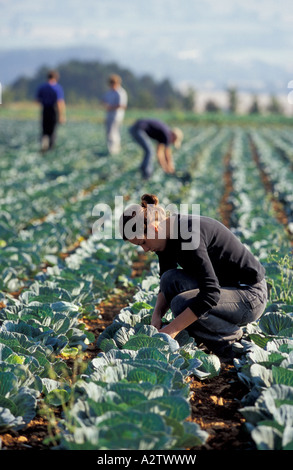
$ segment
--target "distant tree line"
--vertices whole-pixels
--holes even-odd
[[[175,89],[170,80],[155,81],[151,75],[147,74],[138,76],[128,69],[122,67],[115,63],[104,63],[96,61],[87,61],[72,60],[58,66],[58,71],[60,75],[60,82],[64,88],[67,104],[91,103],[96,104],[100,103],[104,94],[108,89],[108,77],[112,74],[121,75],[123,87],[128,91],[128,98],[129,108],[148,109],[156,109],[196,111],[197,105],[197,92],[191,87],[183,93]],[[3,102],[8,102],[34,100],[38,86],[46,80],[49,67],[42,66],[36,73],[34,77],[27,77],[23,76],[17,79],[3,91]],[[205,104],[204,111],[214,113],[228,112],[234,114],[238,114],[239,101],[238,90],[231,86],[227,91],[227,104],[224,109],[211,97]],[[272,95],[265,111],[272,114],[283,114],[283,109],[276,97]],[[263,107],[259,103],[258,97],[254,95],[250,106],[247,110],[247,114],[258,114],[264,111]]]
[[[193,109],[193,103],[191,94],[184,95],[175,89],[169,80],[155,81],[150,75],[136,76],[129,70],[121,67],[115,63],[104,64],[96,61],[92,62],[84,62],[73,60],[58,66],[58,71],[60,75],[60,82],[64,88],[67,103],[74,104],[86,102],[91,102],[95,103],[100,102],[103,95],[108,89],[108,78],[110,74],[114,73],[122,76],[122,85],[128,91],[129,107],[145,109],[152,109],[156,108],[167,109],[182,109],[189,110]],[[48,67],[41,67],[33,78],[21,77],[16,80],[5,90],[6,100],[15,101],[34,100],[37,87],[46,80],[47,73],[49,69]]]

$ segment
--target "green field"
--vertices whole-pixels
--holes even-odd
[[[99,238],[92,230],[96,219],[92,209],[100,202],[114,208],[116,196],[121,196],[126,204],[137,201],[144,192],[156,193],[163,204],[200,204],[201,214],[219,219],[235,232],[266,267],[270,295],[266,311],[259,323],[247,327],[244,356],[234,364],[239,380],[248,387],[241,409],[256,449],[293,450],[293,276],[292,253],[293,229],[293,149],[292,120],[282,117],[263,116],[197,115],[178,113],[156,112],[157,117],[179,125],[184,131],[184,144],[174,155],[177,176],[166,175],[158,166],[151,180],[143,182],[139,170],[141,153],[128,134],[127,127],[141,112],[129,111],[122,133],[123,151],[115,157],[105,156],[105,141],[102,110],[93,108],[68,108],[68,123],[58,129],[57,148],[43,156],[39,151],[38,109],[27,104],[1,108],[0,123],[1,214],[0,231],[0,435],[9,432],[21,432],[41,411],[47,413],[56,408],[63,409],[57,438],[46,440],[47,448],[87,450],[136,449],[160,450],[200,448],[208,439],[208,433],[189,420],[190,411],[188,377],[194,376],[203,382],[222,373],[218,356],[204,354],[185,333],[178,338],[178,349],[149,325],[158,286],[156,258],[150,256],[144,277],[132,278],[133,263],[139,255],[136,248],[119,240]],[[100,352],[96,358],[87,362],[83,355],[96,340],[86,326],[86,320],[99,317],[99,304],[111,295],[131,289],[134,293],[129,303],[97,339]]]

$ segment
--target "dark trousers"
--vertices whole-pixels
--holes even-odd
[[[48,136],[49,140],[49,148],[53,147],[55,143],[56,135],[57,117],[57,112],[55,107],[53,106],[46,106],[43,108],[42,121],[42,137],[44,136]]]
[[[192,324],[187,329],[190,336],[194,337],[197,343],[201,342],[216,354],[224,350],[234,342],[239,340],[243,334],[242,326],[257,320],[261,316],[265,309],[267,300],[267,287],[265,279],[259,283],[250,286],[228,287],[221,287],[220,292],[220,298],[217,305],[201,316]],[[175,317],[179,315],[189,306],[192,299],[199,293],[198,284],[196,278],[187,274],[181,269],[172,269],[162,274],[160,286],[163,293]]]

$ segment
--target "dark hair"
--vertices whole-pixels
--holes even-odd
[[[51,79],[54,79],[59,80],[59,73],[55,70],[50,70],[49,72],[48,70],[47,77],[49,80]]]
[[[141,203],[133,205],[127,208],[123,213],[120,219],[120,230],[123,240],[129,240],[125,233],[125,227],[126,223],[134,217],[140,214],[143,215],[143,233],[140,234],[145,236],[147,232],[147,228],[149,220],[149,216],[147,212],[148,210],[148,205],[152,205],[157,206],[159,202],[158,196],[151,194],[144,194],[141,198]],[[136,224],[134,224],[133,229],[135,232],[136,228]]]
[[[147,209],[147,205],[149,204],[157,206],[159,204],[159,200],[157,196],[152,194],[143,194],[145,195],[141,196],[141,206],[146,209]]]

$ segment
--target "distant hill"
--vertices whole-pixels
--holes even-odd
[[[101,47],[92,47],[75,46],[71,47],[57,47],[59,48],[42,47],[25,49],[18,49],[0,50],[0,82],[4,88],[12,83],[21,76],[33,77],[41,66],[46,66],[51,68],[58,67],[60,63],[64,63],[73,60],[97,61],[106,62],[114,60],[109,51]]]
[[[169,80],[156,81],[149,75],[137,76],[131,71],[118,65],[117,63],[104,63],[97,61],[86,61],[72,60],[58,66],[58,71],[60,75],[60,82],[64,88],[67,103],[74,104],[84,102],[100,102],[103,95],[108,89],[107,81],[110,74],[114,73],[119,74],[122,78],[122,85],[127,90],[129,99],[129,107],[142,108],[155,108],[170,109],[175,108],[190,109],[191,105],[190,101],[174,88]],[[34,100],[37,87],[46,80],[47,73],[49,68],[44,66],[39,69],[33,77],[22,76],[9,85],[5,90],[5,94],[10,101]]]

